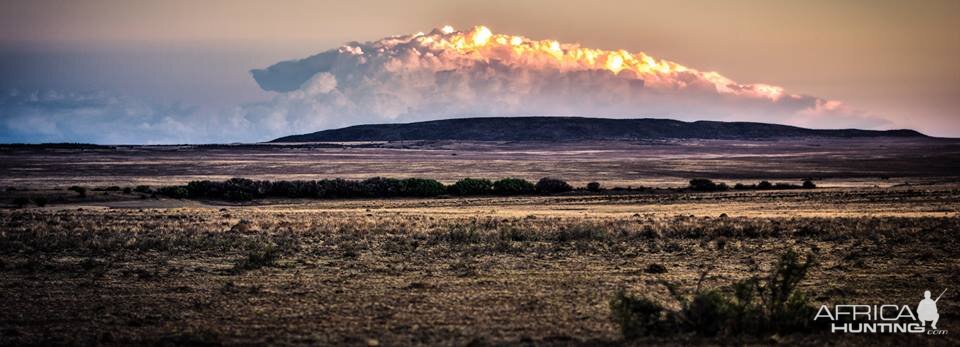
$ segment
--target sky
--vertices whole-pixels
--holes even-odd
[[[355,124],[412,121],[466,116],[559,115],[760,121],[820,128],[856,127],[874,129],[912,128],[933,136],[960,137],[960,65],[954,61],[960,54],[960,1],[597,1],[205,1],[1,0],[0,5],[0,142],[185,143],[249,142]],[[487,29],[492,35],[480,46],[476,40]],[[448,34],[439,30],[447,24],[455,29]],[[515,36],[524,40],[516,45],[508,41]]]

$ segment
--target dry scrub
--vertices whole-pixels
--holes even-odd
[[[545,344],[622,343],[622,335],[610,316],[609,300],[618,292],[643,293],[670,310],[682,309],[675,296],[691,298],[697,287],[722,288],[765,271],[785,249],[814,254],[820,261],[800,288],[815,302],[896,300],[911,304],[924,289],[944,287],[957,282],[960,222],[956,217],[809,218],[709,217],[654,214],[623,217],[585,216],[512,216],[429,213],[404,214],[386,210],[338,210],[246,207],[242,208],[121,209],[29,209],[0,211],[0,307],[11,314],[0,316],[0,344],[44,343],[163,344],[206,343],[361,344],[373,339],[388,345],[417,344],[517,343],[529,341]],[[635,342],[688,343],[703,339],[683,332]],[[956,320],[960,307],[953,299],[941,307],[943,323]],[[788,341],[833,341],[831,335],[782,336]]]

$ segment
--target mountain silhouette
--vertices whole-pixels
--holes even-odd
[[[564,141],[609,140],[676,139],[763,139],[809,137],[853,138],[866,137],[927,137],[915,130],[885,130],[837,129],[823,130],[768,123],[703,121],[686,122],[677,120],[645,118],[639,119],[620,119],[569,117],[479,117],[475,118],[460,118],[397,124],[370,124],[320,131],[307,134],[286,136],[270,141],[274,143],[423,140],[498,141]]]

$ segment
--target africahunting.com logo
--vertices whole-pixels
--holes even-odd
[[[834,333],[913,333],[933,335],[942,335],[947,334],[948,330],[941,330],[936,327],[940,317],[937,307],[937,303],[946,291],[946,288],[936,299],[932,299],[930,290],[924,292],[924,298],[919,303],[915,312],[907,305],[886,304],[874,305],[864,305],[860,304],[848,305],[835,305],[832,309],[826,305],[822,305],[814,318],[815,321],[827,320],[831,322],[830,331]]]

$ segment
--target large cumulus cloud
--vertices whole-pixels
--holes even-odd
[[[286,125],[308,126],[295,131],[303,132],[359,123],[407,121],[468,116],[561,115],[619,117],[665,117],[683,119],[742,120],[785,123],[818,127],[875,127],[886,122],[848,108],[839,102],[806,95],[789,93],[780,87],[764,84],[741,84],[714,72],[704,72],[640,53],[591,49],[549,40],[533,40],[519,36],[494,34],[482,26],[461,32],[448,29],[389,38],[365,43],[353,43],[300,60],[282,62],[264,69],[251,71],[262,89],[279,92],[274,101],[259,108],[269,110]]]
[[[143,100],[105,92],[35,91],[0,90],[0,142],[185,143],[244,142],[264,141],[282,136],[356,124],[415,121],[455,117],[540,115],[591,116],[620,118],[655,117],[691,120],[741,120],[782,123],[821,128],[857,127],[874,129],[887,123],[846,107],[839,102],[790,92],[768,84],[740,84],[716,72],[705,72],[638,53],[590,49],[571,44],[493,33],[481,26],[460,32],[449,28],[361,43],[355,42],[303,59],[279,63],[251,73],[262,89],[276,93],[268,100],[226,108],[194,107]]]

